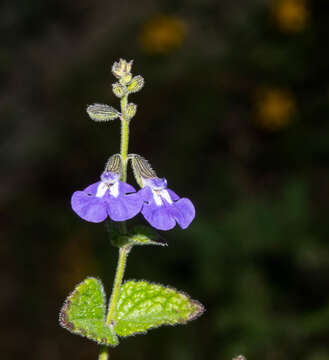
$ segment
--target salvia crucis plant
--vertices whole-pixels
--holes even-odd
[[[141,90],[144,84],[144,79],[141,75],[131,76],[132,61],[121,60],[113,64],[112,71],[117,80],[112,86],[114,94],[120,99],[121,111],[107,105],[97,104],[88,106],[87,112],[92,120],[102,122],[111,121],[117,119],[121,120],[121,152],[110,156],[98,181],[88,186],[83,190],[74,192],[71,199],[72,210],[83,220],[94,223],[100,223],[106,220],[110,223],[109,230],[112,244],[119,248],[119,257],[113,287],[108,306],[106,306],[106,298],[102,283],[94,277],[89,277],[82,281],[67,298],[60,312],[59,320],[62,327],[75,334],[83,336],[100,344],[99,360],[108,360],[109,347],[119,345],[119,338],[147,332],[150,329],[165,325],[184,324],[202,314],[204,308],[198,301],[190,299],[188,295],[173,288],[144,281],[123,281],[124,272],[128,255],[134,245],[164,245],[155,229],[165,231],[172,229],[178,224],[182,229],[186,229],[195,217],[195,208],[189,199],[180,197],[172,190],[168,188],[166,179],[158,177],[148,161],[139,154],[128,154],[129,125],[136,112],[136,105],[128,102],[128,96]],[[126,221],[140,213],[151,226],[140,226],[129,228]],[[131,165],[135,179],[140,188],[138,192],[132,185],[127,183],[127,164]]]

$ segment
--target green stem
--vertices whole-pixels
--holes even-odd
[[[129,120],[126,116],[126,109],[128,102],[128,95],[124,95],[126,96],[123,96],[120,103],[121,107],[121,142],[120,151],[122,162],[122,171],[121,180],[124,182],[128,181],[127,180],[127,171],[128,155],[129,133]],[[127,232],[126,222],[121,222],[120,225],[120,229],[122,234],[126,234]]]
[[[109,305],[106,321],[107,324],[110,325],[113,319],[117,303],[119,296],[125,268],[128,252],[129,254],[130,246],[125,246],[120,248],[119,251],[119,258],[117,266],[113,289]]]
[[[109,359],[108,348],[109,347],[103,346],[102,346],[100,350],[100,351],[99,355],[98,360],[107,360]]]
[[[119,298],[121,285],[123,278],[128,254],[131,248],[130,245],[125,245],[119,249],[119,257],[114,281],[113,288],[111,296],[109,303],[108,311],[106,319],[106,324],[110,325],[113,319],[115,313],[117,302]],[[129,120],[126,116],[126,109],[128,102],[128,95],[125,95],[121,100],[121,143],[120,150],[122,161],[122,173],[121,180],[125,182],[127,178],[128,147],[129,139]],[[108,347],[102,345],[99,355],[98,360],[108,360],[109,358]],[[127,233],[126,223],[121,221],[120,226],[120,230],[123,235]]]
[[[121,146],[122,168],[122,175],[121,180],[126,183],[127,177],[127,163],[129,136],[129,119],[127,119],[126,114],[126,109],[128,101],[128,95],[125,95],[121,100]]]

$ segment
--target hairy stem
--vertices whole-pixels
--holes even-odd
[[[126,96],[123,96],[120,102],[121,108],[121,141],[120,152],[122,160],[122,169],[121,180],[124,182],[128,181],[127,180],[127,171],[128,155],[129,133],[129,120],[126,115],[126,110],[128,102],[128,95],[124,95]],[[122,234],[126,234],[127,232],[126,222],[121,222],[120,225],[120,229]]]
[[[126,182],[127,178],[127,156],[128,150],[129,130],[129,122],[126,120],[122,119],[121,126],[121,147],[122,167],[122,176],[121,178],[123,182]]]
[[[99,355],[98,360],[107,360],[109,359],[108,348],[105,346],[101,346],[100,352]]]
[[[117,303],[119,296],[125,268],[128,252],[129,254],[130,246],[125,246],[120,248],[119,251],[119,258],[117,266],[115,278],[112,292],[107,315],[106,322],[109,326],[110,324],[113,319]]]
[[[126,109],[128,102],[128,95],[125,95],[121,100],[121,146],[122,168],[122,175],[121,180],[126,183],[127,177],[127,161],[129,137],[129,120],[126,115]]]
[[[128,254],[131,248],[130,245],[125,245],[119,249],[119,257],[115,275],[112,293],[110,298],[106,320],[106,324],[111,325],[114,316],[117,303],[120,294],[120,290],[123,278]],[[128,147],[129,139],[129,120],[126,115],[126,109],[128,102],[128,95],[125,95],[121,100],[121,143],[120,150],[122,161],[122,171],[121,180],[125,182],[127,178]],[[102,345],[99,355],[98,360],[108,360],[109,358],[108,347]],[[127,230],[126,223],[121,221],[120,226],[120,230],[122,234],[126,234]]]

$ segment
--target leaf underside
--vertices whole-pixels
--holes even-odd
[[[59,318],[61,326],[73,333],[83,336],[95,341],[100,344],[110,345],[114,346],[118,344],[118,339],[112,327],[106,324],[105,319],[106,299],[102,284],[98,279],[89,277],[76,286],[75,290],[71,294],[66,300],[60,312]]]
[[[162,325],[169,325],[184,324],[193,319],[201,315],[204,310],[203,306],[199,302],[190,299],[187,295],[172,288],[156,284],[152,284],[145,281],[127,281],[122,285],[120,296],[114,318],[114,329],[117,335],[122,336],[128,336],[140,333],[144,333],[149,329],[158,327]]]
[[[134,245],[155,245],[166,246],[167,244],[161,236],[153,229],[149,227],[145,226],[137,226],[132,229],[132,230],[129,235],[129,241]]]

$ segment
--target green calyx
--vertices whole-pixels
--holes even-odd
[[[134,77],[133,77],[129,84],[128,84],[127,88],[129,92],[130,93],[134,93],[139,91],[143,88],[144,84],[144,79],[142,76],[138,75]]]

